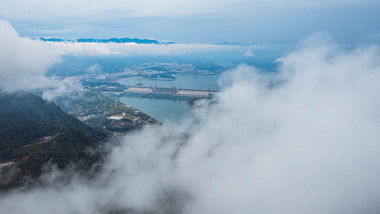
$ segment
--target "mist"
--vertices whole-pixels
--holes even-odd
[[[225,53],[238,54],[242,56],[249,54],[253,55],[251,48],[252,50],[267,50],[274,47],[267,45],[226,45],[204,44],[147,44],[125,43],[94,43],[72,42],[44,42],[49,45],[62,55],[85,56],[105,56],[109,55],[132,56],[179,56],[189,54],[212,53]]]
[[[0,195],[0,210],[5,213],[121,213],[180,213],[189,214],[242,213],[293,214],[304,213],[345,214],[358,213],[367,214],[380,212],[380,111],[380,48],[376,46],[359,47],[352,50],[347,50],[334,43],[328,38],[318,35],[302,41],[293,52],[279,59],[278,72],[267,73],[250,66],[242,65],[223,74],[219,81],[222,90],[212,101],[199,101],[192,117],[141,130],[116,139],[110,145],[110,153],[100,174],[93,178],[89,179],[73,173],[69,181],[59,182],[61,178],[70,172],[53,170],[42,177],[45,186],[18,190]]]
[[[31,39],[27,37],[21,37],[11,25],[9,22],[0,19],[0,29],[1,33],[0,38],[0,63],[1,67],[0,72],[0,90],[11,93],[16,91],[25,90],[40,90],[44,99],[49,100],[53,100],[62,95],[83,90],[81,84],[77,81],[75,79],[69,78],[64,79],[53,76],[47,76],[46,73],[51,66],[61,61],[61,56],[59,52],[49,45],[41,41]]]

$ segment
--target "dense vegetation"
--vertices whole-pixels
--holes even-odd
[[[14,163],[6,167],[0,167],[0,189],[5,189],[14,186],[21,185],[26,177],[32,178],[37,178],[41,173],[42,167],[49,162],[55,165],[59,168],[64,168],[73,162],[78,169],[89,169],[92,164],[100,160],[100,153],[96,152],[88,152],[92,150],[96,151],[99,146],[99,142],[107,136],[104,133],[97,131],[83,123],[74,117],[66,114],[58,107],[53,103],[44,101],[38,96],[25,92],[20,92],[12,94],[0,93],[0,163]]]

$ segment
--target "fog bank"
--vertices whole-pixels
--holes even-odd
[[[8,22],[0,19],[0,63],[1,67],[0,72],[0,90],[8,92],[13,92],[23,90],[39,90],[43,91],[43,98],[49,100],[53,100],[57,97],[75,91],[82,90],[82,87],[79,82],[71,78],[62,79],[57,77],[51,76],[49,77],[45,75],[49,68],[61,60],[60,55],[53,47],[41,41],[31,39],[27,37],[21,37]]]

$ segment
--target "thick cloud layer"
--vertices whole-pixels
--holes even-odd
[[[87,56],[110,55],[123,55],[128,56],[145,55],[149,56],[152,55],[156,56],[165,55],[180,55],[201,53],[228,52],[236,54],[253,56],[252,50],[273,48],[273,47],[261,45],[238,46],[232,45],[222,45],[200,44],[147,44],[125,43],[96,43],[64,42],[45,42],[50,45],[59,53],[63,55],[82,55]]]
[[[1,66],[0,77],[0,85],[6,90],[15,91],[13,90],[28,89],[32,89],[45,86],[49,84],[49,79],[45,78],[44,75],[48,67],[59,61],[59,57],[52,48],[42,42],[37,41],[27,38],[20,37],[8,22],[0,20],[0,29],[1,33],[0,38],[0,62]]]
[[[50,185],[24,192],[16,192],[0,196],[0,207],[3,213],[93,213],[128,211],[151,213],[200,213],[204,214],[227,213],[321,213],[327,214],[340,213],[378,213],[380,209],[380,112],[380,49],[376,46],[347,51],[323,40],[316,42],[315,38],[301,44],[296,51],[280,59],[281,65],[277,74],[268,74],[244,65],[223,75],[219,82],[225,88],[214,101],[200,103],[194,118],[145,130],[120,138],[120,145],[114,148],[100,176],[91,180],[75,176],[69,184],[61,184],[54,181],[60,172],[49,174],[44,177]]]
[[[43,90],[43,97],[49,100],[66,93],[77,90],[81,90],[82,88],[78,82],[69,78],[64,80],[53,77],[46,77],[45,74],[48,68],[54,64],[60,61],[60,56],[58,52],[49,45],[41,41],[34,40],[26,37],[20,37],[17,33],[7,21],[0,20],[0,66],[0,89],[8,92],[12,92],[20,90],[28,90],[39,89]]]

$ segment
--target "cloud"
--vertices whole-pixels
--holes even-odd
[[[52,65],[60,60],[59,56],[55,52],[52,48],[42,42],[37,41],[24,37],[20,37],[8,22],[0,20],[0,29],[1,33],[0,42],[0,63],[2,66],[0,74],[0,85],[6,90],[12,91],[22,89],[32,89],[44,86],[44,85],[48,84],[49,79],[43,76],[45,71]]]
[[[51,82],[53,85],[49,87],[46,87],[43,89],[42,96],[43,99],[51,101],[61,96],[79,94],[81,97],[81,92],[85,91],[84,90],[82,85],[79,80],[73,77],[69,77],[62,79],[54,78],[50,78]],[[80,98],[84,99],[83,97]]]
[[[244,56],[249,57],[253,57],[254,55],[252,51],[253,50],[248,50],[244,52]]]
[[[97,74],[102,73],[102,69],[101,65],[98,64],[98,63],[94,63],[96,64],[89,66],[86,70],[87,73],[94,74],[94,73]]]
[[[181,55],[198,53],[205,52],[236,52],[240,53],[245,51],[247,47],[254,49],[265,49],[269,47],[261,45],[240,46],[228,45],[197,44],[147,44],[125,43],[91,43],[69,42],[45,42],[52,46],[56,51],[62,55],[85,55],[89,56],[108,55]]]
[[[106,2],[97,0],[92,1],[88,0],[46,1],[36,0],[32,2],[24,0],[1,0],[0,18],[9,20],[21,34],[36,37],[59,37],[68,38],[95,37],[99,38],[120,37],[154,38],[179,42],[208,43],[217,43],[226,41],[251,42],[276,42],[281,41],[294,42],[318,30],[328,31],[343,42],[353,43],[361,41],[366,37],[379,33],[377,24],[379,1],[373,0],[333,0],[329,1],[313,0],[306,1],[298,0],[210,0],[206,1],[196,0],[143,0],[127,0],[123,1],[111,0]],[[345,23],[351,23],[349,27]]]
[[[212,102],[201,102],[192,119],[170,123],[140,131],[120,138],[120,144],[113,148],[102,172],[98,177],[89,180],[76,176],[67,184],[61,184],[50,179],[47,186],[0,196],[0,209],[6,213],[59,213],[100,213],[130,211],[138,213],[201,213],[205,214],[224,213],[315,213],[333,214],[340,213],[378,213],[380,209],[380,143],[380,96],[380,49],[377,45],[348,51],[328,42],[320,40],[317,46],[314,38],[301,43],[297,50],[280,59],[281,65],[277,73],[258,72],[255,68],[244,65],[224,74],[219,81],[223,89]],[[45,175],[51,178],[57,177],[55,173]]]
[[[276,7],[299,8],[303,9],[308,8],[329,7],[349,5],[359,5],[374,2],[374,0],[340,0],[324,1],[314,0],[310,1],[292,0],[281,1],[277,0],[264,1],[260,0],[211,0],[207,1],[195,0],[183,0],[179,1],[167,0],[147,0],[143,1],[135,0],[128,0],[124,1],[112,0],[106,2],[100,1],[81,0],[77,1],[71,0],[55,2],[48,2],[40,0],[32,2],[24,0],[2,0],[3,6],[0,12],[3,16],[15,18],[31,18],[43,21],[47,17],[55,19],[68,18],[76,18],[83,17],[87,21],[93,16],[99,16],[103,18],[108,17],[138,18],[157,17],[185,17],[197,15],[212,14],[222,14],[226,15],[233,14],[239,14],[244,8],[258,12],[261,10],[267,10]],[[23,5],[22,10],[18,5]],[[243,10],[246,14],[249,10]]]
[[[49,77],[45,76],[46,71],[54,64],[60,62],[60,56],[54,48],[47,44],[41,41],[35,40],[25,37],[20,37],[17,33],[7,21],[0,20],[0,29],[1,33],[0,38],[0,63],[1,67],[0,72],[0,88],[5,91],[10,92],[21,90],[33,90],[35,89],[44,90],[43,95],[44,98],[50,100],[55,98],[55,97],[74,90],[78,90],[81,88],[79,83],[75,80],[71,78],[62,79],[55,77]]]

